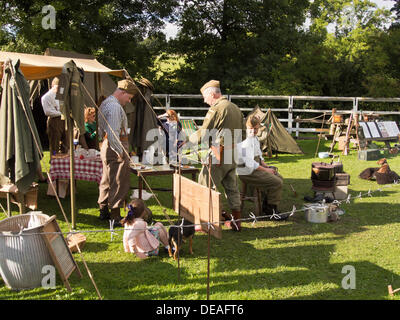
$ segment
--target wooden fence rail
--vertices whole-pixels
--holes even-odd
[[[322,120],[315,120],[319,116],[314,116],[310,119],[300,119],[298,114],[316,114],[321,115],[326,114],[326,119],[328,119],[332,113],[332,107],[329,109],[307,109],[299,108],[298,102],[334,102],[351,103],[350,109],[340,109],[336,108],[336,113],[347,114],[355,113],[360,114],[368,114],[372,112],[381,115],[397,115],[400,117],[400,98],[379,98],[357,97],[342,97],[320,96],[282,96],[260,95],[224,95],[231,101],[240,105],[237,100],[275,101],[287,101],[287,108],[271,108],[272,111],[287,114],[287,118],[278,118],[282,123],[287,124],[286,128],[289,133],[295,133],[297,138],[301,132],[305,132],[320,133]],[[153,97],[165,100],[164,107],[158,106],[154,106],[155,110],[173,109],[178,112],[181,119],[191,119],[199,121],[203,121],[208,109],[204,104],[202,95],[198,94],[154,94]],[[397,109],[398,111],[380,111],[362,110],[359,106],[360,102],[364,104],[371,103],[384,103],[399,104]],[[184,107],[174,106],[173,99],[192,99],[199,100],[199,107]],[[190,116],[184,111],[204,111],[204,116]],[[252,111],[252,108],[240,108],[244,113]],[[306,123],[307,127],[301,127],[301,123]],[[268,108],[260,108],[265,112]],[[311,127],[314,123],[317,127]]]

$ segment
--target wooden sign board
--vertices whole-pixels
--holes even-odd
[[[209,202],[210,198],[210,192],[209,188],[187,178],[175,173],[173,176],[173,208],[178,214],[178,205],[180,200],[180,215],[184,218],[195,224],[199,224],[202,223],[202,230],[208,232],[207,224],[209,221],[213,224],[214,229],[210,227],[210,234],[218,239],[222,239],[222,230],[220,222],[222,215],[222,211],[221,194],[215,190],[211,190],[212,211],[210,208]],[[179,190],[181,191],[179,197]]]
[[[54,215],[43,225],[41,229],[47,248],[49,249],[50,255],[57,269],[64,284],[69,292],[71,289],[68,279],[74,270],[76,271],[80,279],[82,275],[76,262],[73,257],[71,252],[65,239],[56,220],[56,216]]]

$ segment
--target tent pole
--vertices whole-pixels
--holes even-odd
[[[70,156],[70,185],[71,215],[71,219],[72,229],[76,229],[76,201],[75,197],[76,193],[74,174],[74,153],[73,132],[73,122],[71,116],[69,115],[67,119],[68,123],[69,144]]]
[[[100,80],[100,74],[96,72],[97,73],[94,73],[94,101],[97,107],[99,107],[97,105],[99,101],[99,92],[98,87]],[[96,132],[98,132],[98,108],[95,108],[95,116],[96,128]],[[99,148],[99,141],[98,136],[95,141],[95,146],[98,151]]]

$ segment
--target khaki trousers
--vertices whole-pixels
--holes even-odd
[[[211,166],[212,187],[215,187],[214,182],[218,188],[221,184],[224,189],[230,209],[240,211],[241,204],[237,178],[236,171],[236,164],[222,164],[219,166],[213,163]],[[208,166],[203,166],[201,171],[199,175],[198,183],[208,187],[209,177],[208,170]]]
[[[282,191],[283,185],[283,178],[279,174],[275,175],[270,173],[258,170],[254,170],[251,174],[247,175],[239,175],[239,179],[247,184],[251,188],[258,188],[262,190],[263,195],[267,198],[268,204],[275,205],[279,205],[281,198]]]
[[[61,120],[61,116],[57,117],[48,117],[47,122],[47,132],[49,141],[49,145],[50,157],[54,154],[59,152],[63,153],[67,153],[69,149],[67,136],[65,128],[65,121]],[[60,146],[61,143],[61,148]]]
[[[101,145],[100,155],[102,160],[103,168],[102,178],[99,187],[99,194],[98,203],[101,208],[106,206],[110,209],[122,208],[130,190],[130,169],[128,156],[125,153],[122,160],[118,159],[117,154],[109,146],[108,141],[106,138]],[[127,148],[127,142],[123,142],[124,148]]]

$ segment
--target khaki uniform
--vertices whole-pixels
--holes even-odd
[[[107,206],[111,209],[121,208],[124,206],[124,202],[129,192],[130,186],[130,179],[129,181],[130,174],[129,159],[125,153],[124,153],[122,161],[118,159],[118,155],[110,147],[107,139],[105,139],[102,144],[100,154],[103,165],[103,172],[101,181],[99,187],[99,195],[98,202],[101,207]],[[127,139],[125,141],[121,141],[126,151],[129,147]]]
[[[244,182],[248,185],[251,193],[253,188],[258,188],[262,191],[263,197],[266,197],[268,204],[274,205],[278,206],[280,202],[281,198],[282,191],[283,185],[283,177],[278,174],[275,175],[264,171],[258,170],[254,170],[251,174],[247,175],[239,175],[240,180]],[[254,159],[260,163],[259,158]]]
[[[219,144],[224,146],[224,152],[228,152],[232,151],[233,154],[235,142],[233,138],[235,129],[243,130],[244,126],[243,115],[240,109],[233,103],[228,101],[226,97],[220,97],[209,109],[202,126],[199,130],[190,137],[190,142],[195,144],[199,143],[206,133],[206,129],[211,130],[216,128],[219,134],[224,130],[228,129],[230,132],[232,137],[232,141],[228,141],[222,136],[218,136]],[[225,164],[222,158],[221,164],[214,164],[215,157],[211,166],[211,175],[213,187],[222,185],[225,191],[227,198],[229,207],[233,210],[240,210],[240,204],[241,204],[236,171],[236,165],[233,156],[228,160],[232,163]],[[208,186],[209,182],[207,166],[203,166],[198,181],[201,185]],[[210,150],[209,155],[213,152]]]
[[[69,147],[69,142],[67,138],[65,127],[65,120],[62,120],[60,115],[59,117],[48,117],[47,122],[47,126],[46,133],[48,134],[49,144],[49,150],[51,156],[60,152],[63,153],[68,153]]]

